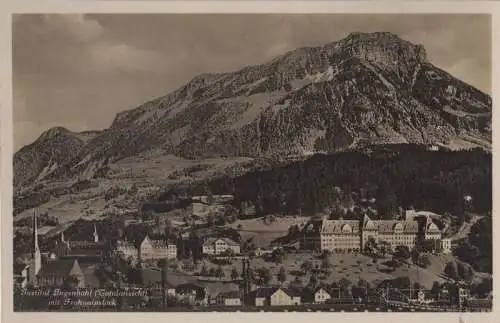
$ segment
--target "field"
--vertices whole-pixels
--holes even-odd
[[[403,265],[390,273],[385,273],[378,270],[378,268],[383,268],[385,259],[379,259],[378,264],[372,263],[372,258],[359,254],[333,254],[328,258],[331,265],[328,275],[318,274],[317,277],[320,282],[327,284],[345,279],[355,283],[362,279],[370,283],[374,284],[387,279],[393,279],[399,277],[407,277],[413,282],[417,282],[426,288],[430,289],[435,280],[441,283],[445,281],[440,275],[443,271],[446,264],[450,261],[455,261],[452,255],[429,255],[431,265],[426,269],[421,268],[414,265]],[[277,276],[282,266],[286,272],[286,280],[285,285],[293,281],[298,277],[303,284],[307,284],[311,277],[311,273],[303,274],[301,267],[302,263],[306,261],[310,261],[319,265],[321,262],[315,259],[312,253],[303,253],[295,254],[291,253],[286,256],[282,263],[275,263],[267,262],[261,258],[256,258],[251,261],[251,266],[254,270],[265,267],[269,270],[271,277],[270,284],[279,284]],[[213,263],[208,260],[203,260],[194,271],[188,272],[186,274],[193,274],[200,271],[204,265],[207,270],[221,268],[224,272],[225,278],[231,277],[231,272],[234,267],[240,274],[242,270],[242,262],[237,260],[231,264],[220,266]],[[477,278],[484,276],[478,272]]]
[[[240,172],[251,159],[245,158],[226,158],[208,159],[197,161],[185,159],[170,155],[163,155],[159,152],[153,152],[147,155],[123,159],[115,163],[110,164],[110,171],[105,178],[91,179],[96,186],[75,193],[52,197],[48,202],[36,207],[38,213],[47,213],[58,218],[61,223],[77,220],[78,218],[93,219],[111,213],[121,214],[119,213],[137,212],[138,202],[166,185],[183,182],[191,182],[220,173],[225,173],[229,171]],[[43,182],[44,190],[70,187],[76,180]],[[133,185],[137,188],[137,192],[133,194],[121,194],[111,199],[105,200],[105,193],[118,188],[131,191]],[[15,216],[14,220],[32,216],[33,209],[27,209]],[[27,188],[18,191],[31,191]]]

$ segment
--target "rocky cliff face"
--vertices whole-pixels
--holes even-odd
[[[179,89],[165,96],[146,103],[135,109],[118,114],[109,129],[97,134],[85,142],[72,135],[44,136],[15,154],[14,165],[16,184],[39,178],[57,178],[90,173],[97,166],[154,149],[189,158],[226,155],[236,156],[301,155],[319,152],[331,152],[363,145],[394,143],[429,143],[446,145],[457,137],[479,146],[491,143],[491,97],[453,77],[430,63],[422,46],[412,44],[390,33],[353,33],[342,40],[313,48],[301,48],[287,53],[265,64],[247,67],[233,73],[200,75]]]

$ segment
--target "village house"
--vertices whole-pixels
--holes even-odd
[[[215,237],[211,237],[204,242],[202,246],[202,253],[208,255],[219,255],[229,251],[236,255],[242,254],[241,253],[240,245],[236,242],[228,238],[224,237],[219,238]]]
[[[421,304],[429,304],[433,302],[434,300],[434,298],[432,296],[430,291],[420,290],[419,290],[417,294],[417,299],[416,301]]]
[[[216,297],[216,303],[217,305],[226,306],[241,306],[242,304],[241,300],[240,293],[239,291],[231,291],[227,292],[223,292],[219,293]]]
[[[251,292],[248,297],[249,301],[252,305],[259,306],[286,306],[301,305],[301,291],[295,289],[287,288],[264,287],[258,289]]]
[[[125,240],[119,240],[117,241],[116,242],[116,246],[114,252],[117,253],[121,253],[125,259],[129,259],[130,258],[136,261],[139,257],[139,251],[132,242]]]
[[[164,238],[156,239],[151,238],[147,235],[141,243],[139,250],[139,258],[143,261],[148,260],[171,259],[177,259],[177,247],[175,243]]]
[[[13,269],[14,277],[13,275],[14,281],[14,285],[18,284],[17,285],[22,288],[26,288],[29,282],[29,265],[25,264],[15,264],[13,265]]]
[[[233,201],[234,197],[231,195],[203,195],[199,196],[193,196],[191,200],[192,200],[192,214],[197,217],[204,218],[208,217],[209,214],[223,210],[225,205]]]
[[[194,283],[190,283],[186,283],[178,285],[175,289],[176,297],[179,302],[191,305],[208,305],[208,296],[206,291],[204,287]]]
[[[323,286],[319,286],[314,292],[314,303],[324,304],[328,300],[332,298],[332,292],[330,288]]]

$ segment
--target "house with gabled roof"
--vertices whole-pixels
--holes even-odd
[[[62,286],[66,283],[73,283],[79,287],[84,287],[85,283],[84,274],[77,260],[75,259],[60,259],[46,262],[36,274],[38,286],[54,287],[58,286]]]
[[[230,250],[237,255],[241,253],[240,244],[229,238],[225,237],[208,237],[204,242],[202,246],[202,253],[208,255],[219,255]]]
[[[13,265],[13,272],[14,284],[22,288],[26,288],[29,282],[29,272],[30,266],[27,264],[22,264],[18,263]]]
[[[247,302],[255,306],[287,306],[300,305],[301,301],[302,291],[298,289],[294,288],[268,287],[261,287],[249,293],[247,297]]]
[[[242,305],[240,292],[238,291],[228,291],[226,292],[222,292],[218,294],[215,298],[216,302],[217,305],[230,306],[240,306]]]
[[[327,286],[319,286],[314,290],[313,294],[314,298],[314,303],[318,303],[322,304],[326,302],[327,300],[332,298],[333,294],[333,292],[331,288]]]
[[[143,240],[140,245],[139,250],[139,258],[143,261],[147,260],[166,259],[173,259],[177,258],[177,248],[176,243],[167,239],[163,237],[157,238],[152,238],[147,235]]]

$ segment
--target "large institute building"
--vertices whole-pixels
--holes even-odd
[[[445,253],[451,253],[451,245],[449,239],[443,239],[442,234],[438,227],[429,217],[423,225],[414,219],[396,220],[371,220],[366,214],[362,221],[354,220],[333,220],[323,219],[320,232],[321,248],[322,252],[326,250],[333,252],[361,252],[371,238],[378,244],[385,243],[394,251],[397,246],[407,246],[411,251],[420,240],[432,240],[436,241],[436,246],[439,251]]]

